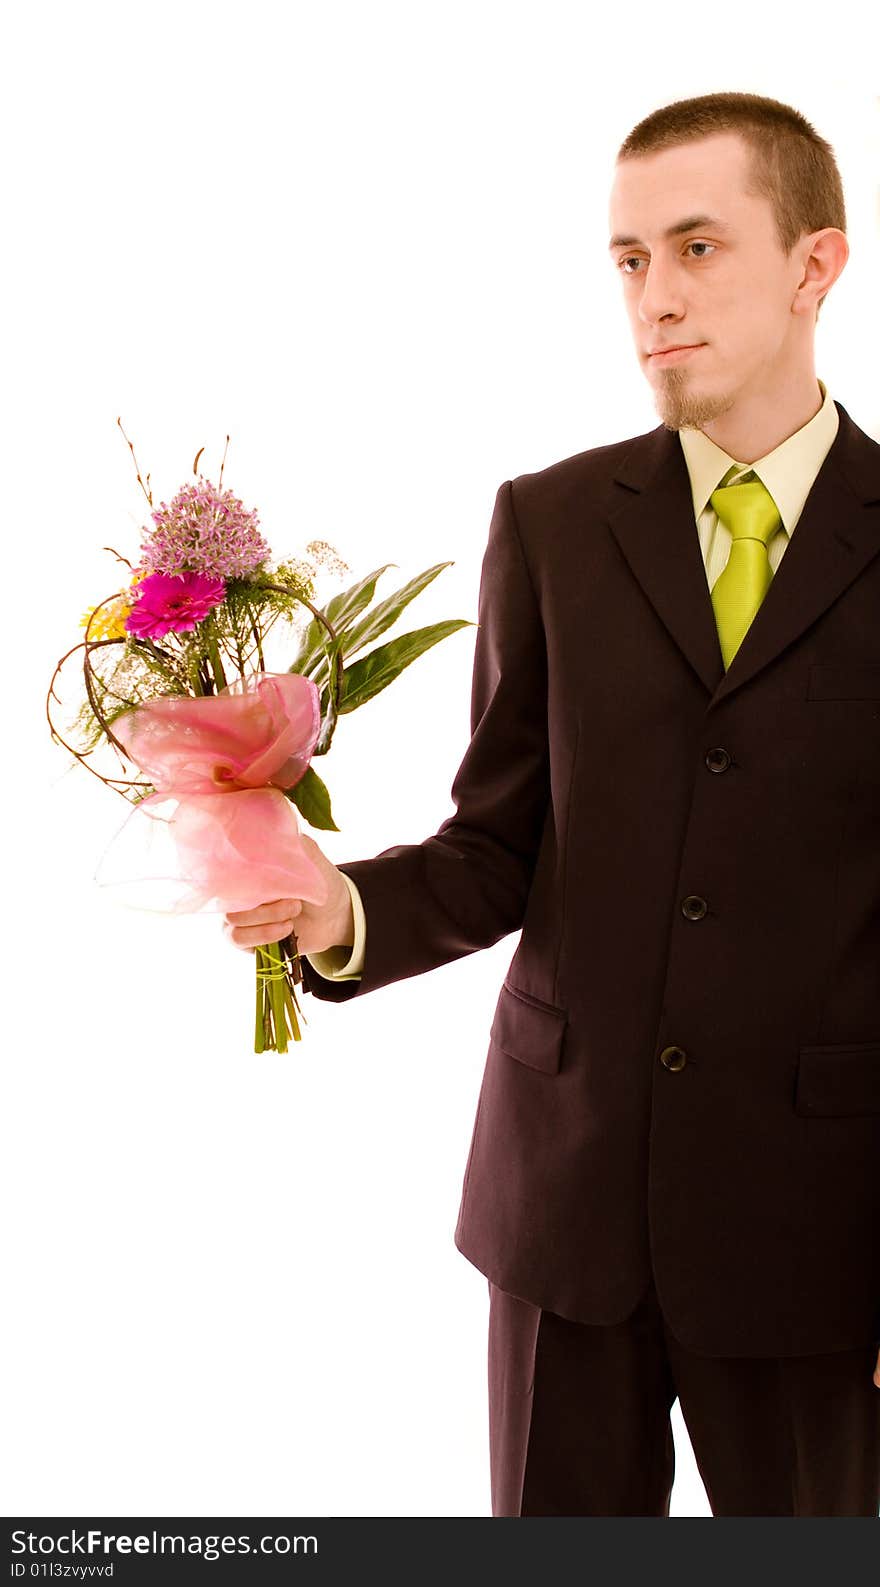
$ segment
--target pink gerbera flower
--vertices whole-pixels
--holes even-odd
[[[160,573],[154,573],[141,579],[135,588],[137,600],[125,622],[126,631],[136,637],[160,638],[169,631],[191,630],[225,599],[226,591],[224,581],[197,573],[187,573],[171,576]]]

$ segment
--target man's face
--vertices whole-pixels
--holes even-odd
[[[618,272],[639,360],[652,388],[656,410],[668,429],[701,428],[730,410],[736,402],[773,389],[792,358],[805,321],[790,310],[809,250],[807,233],[787,259],[779,245],[769,200],[745,194],[749,149],[737,133],[722,133],[616,164],[610,203],[610,236],[636,240],[613,245],[609,256]],[[650,349],[700,343],[695,350],[672,360],[654,359]],[[687,230],[667,237],[666,229],[687,220]]]

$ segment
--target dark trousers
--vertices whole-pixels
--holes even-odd
[[[691,1354],[669,1331],[652,1282],[635,1311],[619,1325],[597,1326],[574,1323],[496,1288],[490,1281],[488,1364],[492,1516],[668,1516],[674,1472],[674,1452],[669,1412],[677,1396],[713,1516],[877,1517],[880,1504],[880,1389],[872,1382],[877,1346],[807,1357],[721,1358]]]

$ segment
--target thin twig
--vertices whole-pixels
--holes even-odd
[[[153,501],[151,492],[144,483],[142,479],[134,450],[133,444],[127,436],[121,424],[121,418],[117,417],[117,423],[130,448],[135,465],[137,475],[137,479],[151,507],[153,506]],[[147,484],[149,484],[150,476],[148,473],[147,478]]]
[[[83,641],[74,646],[59,660],[53,673],[46,701],[46,711],[52,737],[70,752],[88,770],[106,785],[121,793],[121,797],[128,798],[122,791],[122,787],[142,788],[152,788],[153,784],[137,779],[107,778],[88,763],[87,757],[92,751],[82,752],[73,748],[56,729],[51,717],[50,701],[53,697],[59,704],[63,704],[54,690],[55,679],[66,661],[75,650],[85,646],[87,642]],[[125,642],[119,638],[88,642],[90,646],[97,647]],[[121,758],[126,761],[124,753]],[[114,744],[118,744],[114,737]]]
[[[223,474],[230,437],[227,433],[223,457],[221,464],[218,485],[218,491],[222,489],[222,484]]]

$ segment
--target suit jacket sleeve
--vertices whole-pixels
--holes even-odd
[[[366,919],[363,968],[357,980],[326,979],[303,957],[303,989],[329,1001],[344,1000],[426,971],[487,946],[521,926],[550,800],[546,643],[540,610],[516,521],[513,482],[508,480],[498,488],[481,570],[470,714],[471,739],[450,791],[457,810],[423,843],[392,846],[372,858],[350,861],[338,867],[357,885]]]

